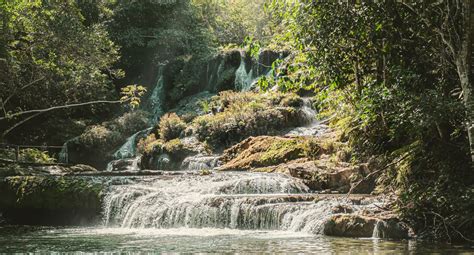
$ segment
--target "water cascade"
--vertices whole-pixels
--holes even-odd
[[[160,66],[159,71],[158,69],[157,81],[150,96],[148,100],[149,100],[151,108],[150,110],[152,114],[152,123],[156,123],[160,117],[164,114],[163,106],[162,105],[164,98],[164,79],[163,72],[164,66]]]
[[[251,89],[256,78],[253,74],[253,68],[251,68],[248,72],[246,67],[245,58],[245,53],[241,53],[241,60],[240,65],[236,71],[235,74],[235,86],[237,90],[243,91],[247,91]]]
[[[181,169],[186,170],[209,170],[213,169],[217,167],[219,163],[219,156],[217,155],[210,156],[197,154],[199,155],[190,156],[184,159],[181,166]]]
[[[313,105],[312,99],[304,96],[303,100],[303,104],[300,110],[302,114],[304,121],[304,126],[294,128],[289,131],[286,135],[293,136],[317,136],[325,132],[328,128],[328,126],[324,124],[320,121],[316,119],[317,113]]]
[[[147,128],[149,129],[142,130],[138,132],[137,132],[128,138],[127,139],[125,143],[114,153],[114,158],[116,159],[120,159],[131,158],[136,156],[136,142],[137,144],[139,138],[141,138],[147,134],[151,129],[152,128]]]
[[[212,173],[208,175],[201,175],[191,172],[184,172],[179,175],[152,177],[130,180],[125,183],[111,186],[104,200],[104,225],[126,228],[177,228],[181,227],[192,228],[226,228],[237,229],[301,231],[309,233],[321,233],[325,220],[334,213],[332,208],[342,205],[358,212],[375,204],[354,203],[347,199],[323,199],[316,201],[316,194],[310,193],[308,187],[299,180],[282,174],[254,173],[240,172]]]

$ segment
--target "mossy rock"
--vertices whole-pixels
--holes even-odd
[[[16,224],[53,225],[92,224],[100,220],[103,185],[89,178],[79,177],[28,176],[4,177],[0,182],[0,193],[3,197],[0,201],[0,210],[7,221]]]
[[[307,153],[307,145],[306,138],[270,136],[260,136],[256,137],[251,137],[226,150],[221,158],[223,165],[219,170],[252,170],[258,168],[263,168],[273,166],[300,158],[304,158]]]

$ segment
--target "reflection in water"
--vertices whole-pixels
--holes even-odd
[[[444,247],[410,241],[397,242],[373,239],[334,238],[293,232],[202,228],[198,229],[179,228],[171,229],[134,229],[112,228],[39,228],[14,226],[16,227],[0,227],[0,253],[9,252],[71,252],[108,253],[144,251],[149,252],[200,252],[227,253],[231,252],[248,253],[327,253],[376,254],[425,253],[469,253],[474,251],[463,248]]]

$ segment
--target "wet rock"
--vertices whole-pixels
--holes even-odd
[[[378,220],[375,218],[358,215],[344,214],[339,214],[333,216],[325,222],[323,229],[323,233],[328,236],[349,237],[355,237],[359,238],[364,237],[368,238],[373,236],[375,226]]]
[[[385,217],[382,215],[374,214],[382,217],[382,218],[364,215],[346,214],[338,214],[333,216],[324,223],[323,233],[326,235],[344,237],[370,237],[388,239],[405,239],[409,237],[409,228],[404,225],[396,217]]]
[[[210,156],[202,143],[198,141],[195,137],[186,137],[182,139],[174,139],[163,144],[155,148],[150,152],[145,152],[142,156],[140,162],[140,169],[161,170],[177,170],[186,169],[190,162],[189,158],[198,155],[204,158]]]
[[[109,162],[109,163],[106,170],[109,171],[136,171],[141,169],[139,169],[140,161],[141,157],[137,156],[139,157],[124,159],[120,159]]]
[[[382,219],[378,221],[376,225],[374,230],[373,237],[377,238],[388,239],[404,239],[409,238],[410,229],[405,225],[400,222],[397,218],[390,218],[386,219]]]
[[[95,168],[91,166],[82,164],[76,164],[78,165],[74,165],[70,167],[69,166],[69,170],[74,173],[91,172],[95,172],[99,171]]]
[[[332,212],[336,214],[343,213],[352,213],[353,211],[354,210],[350,207],[346,205],[337,205],[332,208],[331,209]]]
[[[193,155],[195,156],[191,156],[184,159],[181,165],[181,169],[186,170],[209,170],[213,169],[217,167],[219,163],[219,156],[197,155]]]

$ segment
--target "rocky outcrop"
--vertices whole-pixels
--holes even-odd
[[[186,137],[182,139],[176,139],[166,142],[162,144],[158,144],[154,146],[153,150],[146,152],[141,156],[140,165],[140,169],[161,170],[181,170],[183,162],[187,157],[199,154],[203,155],[207,155],[209,154],[204,145],[200,142],[194,137]]]
[[[363,180],[364,177],[368,175],[370,171],[366,164],[351,165],[347,163],[341,162],[330,164],[324,160],[310,160],[307,158],[302,158],[297,160],[292,161],[275,166],[268,167],[261,170],[268,172],[281,172],[303,180],[307,186],[314,190],[333,190],[342,193],[348,192],[354,184],[359,183],[352,191],[352,193],[369,193],[373,190],[375,185],[374,180]]]
[[[0,180],[0,210],[8,223],[15,224],[42,225],[76,225],[93,224],[100,220],[100,217],[103,187],[101,183],[90,178],[82,177],[32,176],[17,176],[13,177],[7,177]]]
[[[307,186],[313,190],[323,191],[328,190],[342,193],[347,192],[354,186],[351,193],[370,193],[374,188],[375,185],[373,177],[365,181],[365,177],[369,175],[371,171],[367,164],[353,164],[343,161],[346,156],[342,155],[341,150],[328,147],[335,147],[324,145],[324,141],[320,141],[307,137],[258,136],[259,137],[251,137],[226,150],[221,158],[222,165],[218,170],[239,170],[263,172],[278,172],[287,174],[294,177],[302,179]]]
[[[329,236],[350,237],[372,237],[377,220],[376,218],[369,217],[357,215],[343,214],[338,215],[333,216],[325,222],[323,232],[324,234]]]
[[[108,162],[113,159],[113,154],[121,144],[122,144],[133,134],[148,127],[148,117],[147,113],[140,111],[127,113],[111,121],[104,122],[98,125],[89,126],[83,134],[65,143],[67,147],[68,157],[68,162],[76,164],[87,164],[99,169],[104,170]]]
[[[274,136],[260,136],[256,137],[250,137],[225,151],[221,159],[224,165],[218,169],[225,171],[228,170],[250,170],[258,168],[273,166],[299,158],[303,157],[305,151],[301,142],[299,139]]]
[[[332,216],[324,223],[323,234],[330,236],[347,237],[366,238],[375,237],[373,238],[396,239],[403,239],[409,237],[409,230],[401,224],[398,219],[394,218],[383,219],[369,216],[352,214],[338,214]]]

